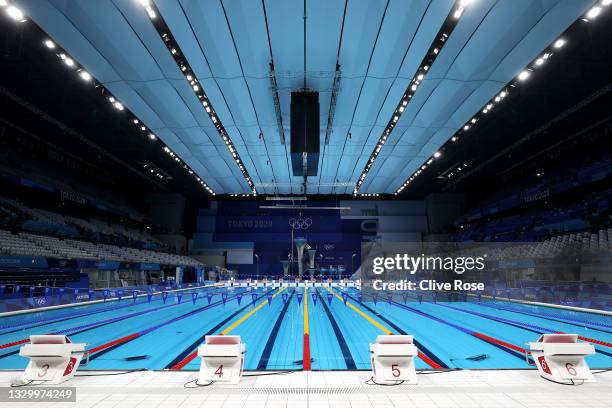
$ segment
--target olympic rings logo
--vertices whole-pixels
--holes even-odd
[[[303,230],[305,230],[309,228],[312,224],[312,219],[310,218],[302,218],[301,216],[296,219],[297,218],[290,218],[289,221],[289,226],[294,229]]]

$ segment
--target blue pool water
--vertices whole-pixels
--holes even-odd
[[[372,299],[362,300],[357,288],[346,288],[347,304],[343,302],[343,290],[319,287],[306,290],[302,288],[209,288],[185,291],[179,303],[175,293],[169,293],[165,303],[159,294],[148,302],[146,298],[128,299],[0,318],[0,369],[22,369],[28,361],[18,355],[19,347],[30,334],[68,334],[73,342],[87,342],[92,353],[88,369],[198,369],[200,361],[193,353],[207,334],[239,334],[247,345],[245,368],[251,370],[303,369],[309,351],[311,369],[316,370],[370,369],[368,346],[380,333],[413,334],[421,353],[416,363],[418,369],[445,368],[527,368],[522,349],[527,341],[535,341],[541,333],[558,331],[577,334],[595,343],[597,353],[586,360],[591,367],[604,368],[612,367],[612,318],[602,315],[500,301],[420,303],[414,298],[403,299],[397,294],[390,303],[386,298],[373,303]],[[197,294],[196,302],[192,302],[192,292]]]

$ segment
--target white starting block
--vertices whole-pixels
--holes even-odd
[[[198,379],[198,383],[203,384],[206,382],[224,382],[230,384],[238,384],[242,375],[242,371],[244,362],[244,355],[246,351],[245,343],[241,343],[240,336],[213,335],[215,336],[205,336],[205,343],[198,348],[198,354],[202,359],[201,366]]]
[[[571,383],[576,380],[587,382],[596,382],[585,360],[586,356],[594,354],[595,350],[593,345],[584,342],[578,343],[578,334],[544,334],[535,342],[527,343],[530,352],[541,376],[546,379],[560,383]]]
[[[30,359],[21,379],[25,383],[33,381],[43,381],[47,384],[59,384],[72,378],[77,370],[85,353],[86,343],[72,343],[68,337],[64,335],[31,335],[29,344],[24,345],[19,351],[19,355]]]
[[[418,354],[418,349],[413,343],[413,335],[378,335],[374,344],[370,344],[371,364],[372,365],[373,381],[378,384],[395,384],[401,381],[408,384],[417,384],[417,377],[414,363],[414,359]]]

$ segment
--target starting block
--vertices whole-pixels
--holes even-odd
[[[230,384],[238,384],[242,375],[244,360],[244,355],[246,351],[245,343],[241,343],[240,336],[213,335],[215,336],[205,336],[205,343],[198,348],[198,354],[202,359],[201,367],[198,378],[198,383],[213,382],[224,382]]]
[[[21,379],[25,382],[36,381],[43,381],[47,384],[59,384],[72,378],[77,370],[85,353],[86,343],[72,343],[68,337],[64,335],[31,335],[29,344],[24,345],[19,351],[19,355],[30,359]]]
[[[418,354],[418,349],[413,343],[413,335],[378,335],[374,344],[370,344],[371,363],[372,367],[373,381],[379,384],[395,384],[398,382],[403,382],[409,384],[417,384],[417,377],[414,363],[414,359]]]
[[[531,342],[527,343],[530,352],[541,376],[546,379],[560,383],[571,383],[575,380],[587,382],[596,382],[585,360],[586,356],[594,354],[595,352],[594,346],[589,343],[581,342],[577,342],[578,338],[578,334],[544,334],[535,342]]]

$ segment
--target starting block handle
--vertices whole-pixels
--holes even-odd
[[[87,366],[90,360],[90,353],[89,351],[85,351],[83,357],[87,358],[86,359],[84,363],[81,362],[80,366]],[[73,354],[77,354],[77,352],[73,352]],[[79,351],[78,353],[80,353]]]
[[[531,351],[527,350],[524,351],[525,355],[525,360],[528,366],[536,366],[535,362],[531,363],[529,357],[530,354],[531,356]]]

